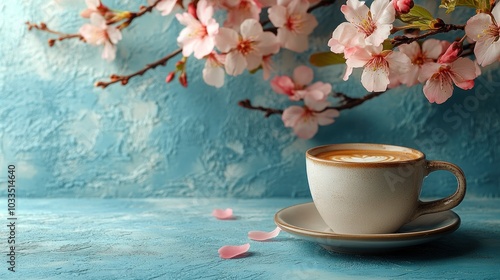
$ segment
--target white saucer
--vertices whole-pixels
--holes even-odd
[[[276,213],[274,219],[276,224],[283,230],[295,236],[309,241],[318,243],[326,249],[332,251],[343,253],[379,253],[393,250],[424,243],[431,241],[453,232],[460,227],[460,217],[454,212],[450,210],[442,212],[424,215],[401,227],[397,233],[383,234],[338,234],[331,231],[321,218],[313,202],[286,207]]]

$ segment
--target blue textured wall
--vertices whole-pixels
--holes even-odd
[[[276,115],[266,120],[260,113],[242,109],[235,104],[246,97],[258,104],[280,105],[287,99],[272,92],[268,82],[261,80],[261,74],[227,78],[225,87],[217,90],[204,84],[200,77],[203,62],[190,60],[189,89],[184,89],[175,83],[166,84],[162,81],[173,65],[146,73],[144,77],[132,80],[127,87],[112,86],[104,90],[92,87],[95,81],[112,73],[127,73],[138,70],[146,63],[162,57],[176,46],[175,40],[179,25],[170,17],[161,17],[158,13],[139,19],[123,33],[124,38],[118,45],[117,59],[111,64],[100,59],[100,49],[73,41],[58,42],[52,49],[46,45],[47,34],[27,31],[23,23],[27,20],[35,22],[44,21],[52,28],[75,33],[84,21],[78,17],[84,1],[61,0],[65,6],[52,1],[37,0],[33,1],[3,1],[0,5],[0,173],[0,185],[5,186],[5,172],[7,163],[15,163],[18,170],[18,188],[22,195],[36,197],[68,196],[73,197],[235,196],[239,197],[308,196],[303,155],[306,149],[319,144],[345,142],[375,142],[405,145],[422,149],[430,159],[440,159],[454,162],[463,168],[469,180],[469,196],[500,196],[500,145],[499,82],[499,68],[488,68],[473,91],[456,91],[453,97],[443,105],[430,105],[424,97],[420,86],[393,91],[352,110],[343,112],[334,125],[323,127],[315,138],[309,141],[297,139]],[[358,96],[365,94],[356,73],[348,83],[341,80],[342,67],[315,69],[317,79],[331,82],[335,90]],[[438,174],[431,177],[423,193],[431,196],[449,194],[455,182],[450,174]],[[279,74],[288,74],[297,65],[308,62],[308,54],[299,55],[284,51],[276,65]],[[314,51],[324,51],[332,28],[322,24],[311,41]],[[117,1],[121,7],[136,10],[137,1]],[[341,18],[332,12],[316,13],[324,20],[332,17]],[[3,186],[0,194],[6,194]]]

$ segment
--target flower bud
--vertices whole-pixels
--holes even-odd
[[[410,0],[393,0],[393,5],[395,9],[398,14],[405,14],[409,13],[409,12],[414,5],[414,1]]]
[[[462,44],[456,41],[451,44],[442,56],[438,59],[438,63],[450,63],[456,60],[462,51]]]
[[[175,71],[170,72],[167,76],[165,80],[167,82],[165,83],[170,83],[175,77]]]
[[[184,87],[187,87],[188,85],[187,76],[186,72],[182,72],[180,76],[179,75],[179,80],[180,84]]]
[[[196,11],[196,7],[194,3],[192,1],[190,4],[189,2],[188,9],[188,13],[192,15],[194,18],[198,19]]]

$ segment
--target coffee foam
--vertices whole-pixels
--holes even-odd
[[[411,160],[418,158],[417,154],[413,154],[400,151],[374,150],[334,150],[320,153],[315,157],[327,160],[338,162],[364,163],[387,162],[395,162]]]

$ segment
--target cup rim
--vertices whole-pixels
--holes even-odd
[[[335,144],[330,144],[318,146],[311,148],[306,151],[306,159],[322,164],[334,166],[357,167],[384,167],[415,163],[425,159],[426,158],[424,153],[416,149],[402,146],[387,144],[365,143],[339,143]],[[318,158],[316,155],[322,152],[343,149],[366,149],[366,147],[371,147],[377,150],[407,151],[409,153],[415,154],[418,156],[412,159],[387,162],[339,162]]]

